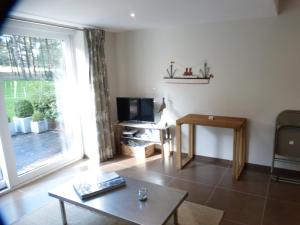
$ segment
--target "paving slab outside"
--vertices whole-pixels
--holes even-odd
[[[37,133],[20,134],[12,136],[12,140],[13,148],[15,154],[16,160],[16,165],[18,173],[23,173],[31,169],[35,165],[52,157],[58,154],[62,153],[65,144],[63,132],[56,130],[53,130],[42,133],[36,134]]]

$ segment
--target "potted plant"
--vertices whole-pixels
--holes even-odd
[[[45,121],[44,116],[41,112],[35,111],[32,116],[31,127],[31,131],[35,133],[39,133],[44,132],[48,130],[48,124],[46,120]]]
[[[57,111],[56,99],[55,95],[51,94],[49,95],[34,96],[34,97],[32,101],[33,105],[35,111],[38,111],[42,113],[45,117],[48,123],[48,128],[49,130],[53,130],[56,129],[56,120],[58,112]]]
[[[50,99],[49,100],[49,109],[47,109],[45,113],[45,117],[47,120],[49,125],[49,129],[52,130],[53,130],[57,128],[56,119],[58,114],[57,109],[56,100],[55,102],[55,97]]]
[[[50,108],[50,99],[51,99],[49,95],[41,94],[43,95],[36,95],[31,98],[31,101],[35,112],[36,111],[40,112],[44,115],[46,114],[47,110],[51,109]]]
[[[16,132],[28,133],[31,132],[31,131],[30,123],[32,119],[33,110],[34,112],[33,107],[30,101],[26,100],[20,100],[15,103],[15,114],[14,121]]]
[[[11,136],[16,135],[15,127],[14,122],[10,119],[12,118],[8,117],[8,122],[10,133]]]

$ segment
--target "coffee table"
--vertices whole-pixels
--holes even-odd
[[[188,194],[186,191],[176,189],[162,186],[130,178],[124,177],[126,181],[126,186],[110,191],[87,200],[81,200],[73,189],[73,182],[71,181],[64,184],[50,191],[49,196],[56,198],[59,200],[63,225],[67,225],[67,220],[64,203],[66,202],[89,210],[91,211],[109,216],[134,224],[153,225],[160,225],[164,224],[169,220],[171,216],[174,216],[174,224],[178,224],[177,210],[181,203],[184,201]],[[137,195],[138,189],[145,186],[148,190],[148,200],[143,202],[138,200]]]

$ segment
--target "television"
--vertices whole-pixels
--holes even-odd
[[[144,121],[154,122],[154,99],[152,98],[141,98],[140,101],[140,107],[139,120]]]
[[[118,120],[121,121],[125,121],[150,122],[154,122],[154,99],[152,98],[139,98],[121,97],[117,97],[117,108]]]

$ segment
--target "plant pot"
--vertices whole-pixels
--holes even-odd
[[[44,132],[48,130],[48,122],[45,120],[41,120],[43,121],[31,121],[31,131],[35,133],[40,133]]]
[[[55,119],[49,119],[47,120],[48,124],[48,129],[51,130],[55,130],[57,127],[57,123]]]
[[[24,118],[14,117],[13,119],[15,126],[15,131],[18,132],[25,133],[29,133],[31,132],[31,128],[30,123],[32,121],[32,117],[28,117]]]
[[[12,136],[16,135],[15,126],[16,125],[12,122],[9,122],[8,125],[9,125],[10,135]]]

